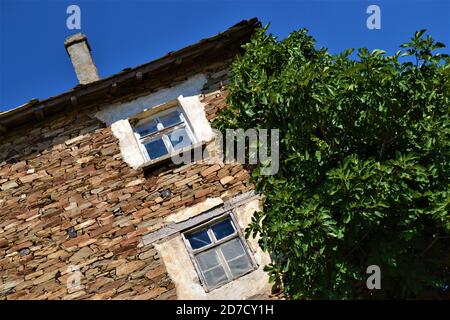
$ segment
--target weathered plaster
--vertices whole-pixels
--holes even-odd
[[[253,256],[258,266],[258,268],[252,272],[209,292],[205,291],[201,284],[195,268],[180,234],[177,234],[154,245],[163,260],[167,270],[176,287],[177,295],[178,299],[248,299],[257,296],[262,299],[269,296],[271,290],[271,286],[268,281],[268,275],[263,271],[263,267],[270,263],[270,257],[260,249],[256,239],[246,239],[252,251]],[[255,210],[259,210],[259,200],[255,199],[234,210],[234,214],[241,228],[247,227]]]
[[[169,101],[176,99],[181,95],[187,97],[200,94],[207,81],[207,77],[203,74],[198,74],[181,83],[170,88],[165,88],[158,91],[126,103],[119,102],[106,107],[95,114],[97,118],[108,125],[120,120],[125,119],[144,111],[154,106],[160,105]]]
[[[181,210],[173,214],[167,216],[165,219],[168,222],[174,222],[176,223],[184,221],[216,207],[223,204],[223,200],[219,196],[214,198],[208,198],[204,201],[196,204],[192,206]]]
[[[111,129],[114,135],[119,141],[119,145],[121,152],[122,157],[125,162],[130,166],[135,169],[142,165],[146,160],[140,148],[140,143],[137,141],[132,128],[128,120],[119,120],[111,125]]]
[[[199,95],[195,95],[191,96],[182,96],[178,97],[178,100],[183,109],[189,123],[197,139],[197,142],[206,142],[212,140],[215,136],[213,131],[206,117],[203,105],[200,100]]]
[[[72,36],[67,39],[65,44],[80,84],[87,84],[99,80],[99,77],[97,69],[93,61],[87,41],[87,37],[79,33]]]
[[[199,96],[203,87],[206,82],[206,78],[203,74],[199,74],[172,88],[166,88],[127,103],[115,104],[105,108],[97,113],[96,117],[107,124],[110,125],[114,135],[118,139],[123,159],[126,163],[135,169],[145,164],[147,160],[144,155],[143,147],[138,141],[128,120],[128,118],[152,108],[157,107],[172,100],[177,99],[179,104],[183,110],[190,128],[195,137],[194,143],[209,142],[214,138],[214,133],[207,120],[203,105],[200,100]]]
[[[162,228],[144,235],[143,234],[142,241],[143,245],[148,245],[160,240],[167,238],[203,223],[219,216],[255,199],[259,198],[253,190],[236,196],[224,202],[223,205],[218,207],[209,209],[206,211],[193,216],[186,220],[177,223],[173,222],[169,222],[166,226]]]

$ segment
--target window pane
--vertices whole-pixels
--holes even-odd
[[[169,133],[169,138],[172,144],[174,149],[177,150],[188,146],[191,145],[191,140],[189,137],[185,128],[181,128],[181,129],[174,130],[173,132]]]
[[[228,261],[228,265],[230,269],[233,276],[236,277],[245,273],[251,270],[252,266],[249,257],[245,255],[241,257],[231,261]]]
[[[246,253],[242,244],[239,238],[236,238],[221,245],[220,248],[224,256],[227,261],[234,259],[242,255],[246,254]]]
[[[241,240],[237,238],[226,243],[220,246],[220,248],[225,258],[232,273],[235,277],[240,275],[250,270],[252,266],[251,265],[250,259],[243,246]]]
[[[157,139],[152,140],[149,142],[145,143],[145,147],[150,157],[150,159],[155,159],[164,155],[168,154],[168,152],[164,143],[162,139],[161,138],[157,138]]]
[[[196,255],[196,258],[203,272],[213,268],[218,266],[220,263],[216,252],[214,248],[205,252]]]
[[[211,243],[211,240],[208,235],[207,230],[202,230],[200,231],[186,236],[191,245],[192,249],[197,249],[207,245]]]
[[[136,128],[136,132],[142,137],[154,132],[158,131],[156,121],[153,119],[150,120],[140,125]]]
[[[231,223],[230,218],[225,220],[211,226],[211,230],[212,229],[217,240],[219,240],[234,233],[235,231]]]
[[[222,266],[219,265],[219,266],[203,273],[204,276],[207,284],[207,286],[212,287],[217,285],[221,283],[222,282],[229,280],[228,279],[224,270]]]
[[[180,114],[178,110],[176,110],[172,112],[163,116],[160,116],[159,118],[164,127],[168,127],[182,122],[180,116]]]

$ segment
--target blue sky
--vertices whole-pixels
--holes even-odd
[[[111,0],[84,1],[80,0],[63,1],[13,0],[0,0],[0,111],[8,110],[35,98],[42,99],[59,94],[72,88],[78,83],[63,44],[64,39],[77,31],[66,29],[66,8],[73,3],[81,7],[81,31],[87,35],[93,52],[93,56],[101,77],[112,75],[127,67],[134,67],[224,30],[243,19],[258,17],[264,24],[271,23],[270,32],[282,38],[292,31],[306,26],[316,39],[318,46],[327,47],[333,54],[350,47],[357,48],[362,47],[383,49],[393,54],[400,44],[409,39],[416,30],[426,28],[434,38],[450,46],[450,1],[437,0],[421,1],[402,0],[368,1],[361,0],[345,1],[303,1],[299,0],[285,1],[253,0],[245,1],[185,0],[153,1],[135,0],[127,1]],[[367,17],[366,8],[372,4],[378,5],[381,10],[381,30],[369,30],[366,26]]]

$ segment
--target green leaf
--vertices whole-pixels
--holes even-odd
[[[442,284],[449,279],[450,261],[447,254],[450,247],[450,138],[449,115],[450,61],[444,54],[434,53],[444,45],[425,35],[425,30],[418,31],[410,41],[401,45],[404,49],[389,57],[383,49],[358,49],[358,58],[350,57],[353,51],[349,49],[336,55],[316,46],[315,41],[304,29],[292,33],[281,41],[263,29],[257,31],[245,48],[244,53],[232,63],[228,89],[228,107],[219,112],[213,124],[220,129],[278,128],[280,132],[279,151],[279,171],[273,176],[260,175],[264,161],[252,166],[252,181],[262,196],[262,210],[254,214],[246,235],[258,238],[258,243],[272,258],[273,263],[265,269],[272,281],[281,281],[286,294],[291,298],[306,299],[419,299],[433,297],[443,298]],[[365,291],[366,267],[374,264],[379,265],[382,271],[382,290]],[[236,181],[231,189],[240,192],[249,187],[246,181]],[[242,167],[229,167],[226,163],[223,174],[235,175]]]

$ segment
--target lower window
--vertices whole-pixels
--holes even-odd
[[[205,287],[209,290],[211,290],[225,283],[233,280],[247,273],[255,268],[255,264],[251,258],[248,248],[245,242],[237,228],[231,216],[227,215],[226,217],[206,224],[184,233],[183,236],[190,254],[193,259],[198,273]]]

